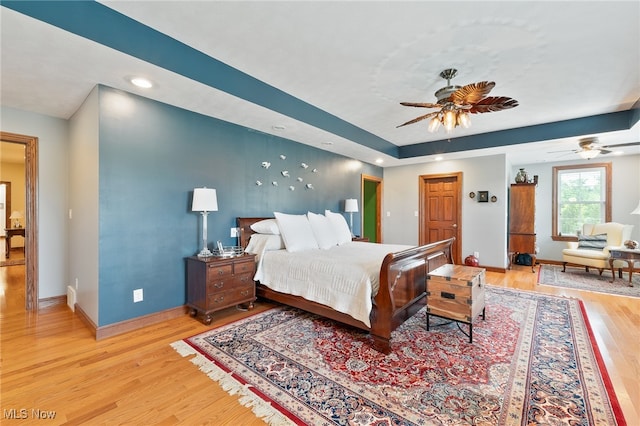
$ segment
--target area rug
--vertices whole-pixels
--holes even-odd
[[[616,270],[616,279],[611,283],[611,270],[604,271],[601,276],[597,270],[591,267],[588,273],[584,267],[566,267],[566,272],[562,272],[562,266],[543,264],[539,267],[538,284],[590,291],[611,294],[634,297],[640,297],[640,275],[636,273],[632,277],[632,287],[630,287],[627,272],[623,273],[623,278],[619,278]]]
[[[580,300],[487,286],[486,319],[474,323],[472,344],[456,325],[439,319],[431,324],[431,331],[426,331],[424,308],[392,334],[392,354],[385,355],[373,350],[367,333],[292,308],[279,307],[171,344],[182,356],[193,356],[191,361],[229,392],[240,396],[240,401],[270,425],[465,425],[523,425],[542,424],[565,425],[626,425]]]

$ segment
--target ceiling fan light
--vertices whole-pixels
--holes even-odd
[[[439,128],[441,124],[440,119],[437,115],[430,120],[428,128],[428,131],[432,133],[437,131]]]
[[[459,112],[458,115],[458,124],[462,126],[464,128],[468,128],[471,126],[471,122],[469,116],[467,112]]]
[[[456,124],[456,112],[452,110],[449,110],[445,112],[443,122],[445,128],[447,132],[450,132],[455,128]]]
[[[601,151],[597,150],[593,149],[594,150],[588,149],[590,150],[584,150],[579,152],[579,156],[584,159],[591,159],[597,157],[600,152]]]

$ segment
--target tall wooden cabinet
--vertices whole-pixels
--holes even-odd
[[[526,253],[532,257],[532,273],[536,262],[536,246],[535,213],[536,183],[518,183],[511,184],[509,200],[509,230],[508,247],[509,269],[514,261],[517,254]]]

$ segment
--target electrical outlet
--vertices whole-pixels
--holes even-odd
[[[237,238],[239,230],[237,227],[233,227],[231,228],[230,229],[230,237],[235,238]]]
[[[133,302],[136,303],[143,301],[143,289],[137,289],[133,290]]]
[[[479,260],[479,253],[478,251],[474,251],[473,253],[474,257],[478,258]]]

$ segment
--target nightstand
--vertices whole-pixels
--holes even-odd
[[[368,237],[364,237],[354,236],[352,237],[352,241],[364,242],[368,242],[370,241]]]
[[[194,256],[187,258],[187,306],[191,308],[190,315],[194,317],[200,317],[204,324],[209,325],[212,320],[211,313],[235,305],[245,304],[248,309],[253,309],[253,303],[256,299],[255,292],[255,283],[253,279],[255,272],[255,255],[245,254],[241,256],[227,258],[213,257],[201,258]]]

